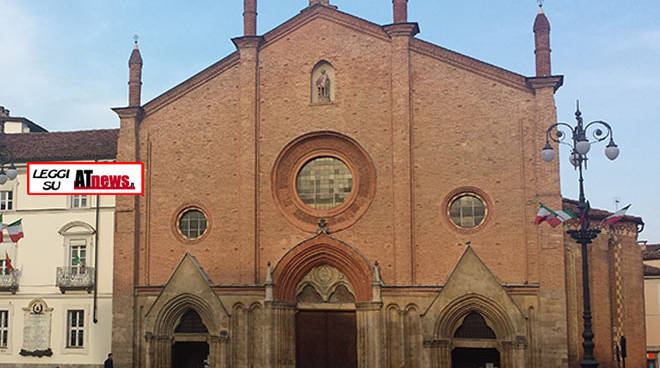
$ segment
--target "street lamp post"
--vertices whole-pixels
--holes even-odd
[[[587,155],[592,144],[603,141],[609,138],[609,142],[605,150],[605,154],[608,159],[613,160],[619,156],[619,150],[613,139],[611,126],[603,121],[594,121],[584,125],[579,106],[579,100],[575,114],[577,122],[575,128],[566,123],[555,123],[546,130],[546,144],[541,153],[543,161],[549,162],[553,160],[555,153],[549,142],[553,141],[560,144],[565,144],[571,148],[569,159],[571,163],[579,172],[579,194],[578,209],[580,214],[581,222],[577,230],[568,230],[567,232],[575,241],[581,245],[583,297],[584,308],[583,344],[584,355],[579,365],[584,368],[589,367],[594,368],[599,365],[594,356],[594,346],[593,337],[589,282],[588,250],[587,246],[599,235],[600,229],[590,228],[588,216],[588,202],[585,198],[584,189],[583,170],[587,168]],[[589,141],[588,133],[592,133],[593,141]],[[568,134],[562,130],[567,130]]]

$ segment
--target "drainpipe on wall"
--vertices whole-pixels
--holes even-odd
[[[97,309],[98,287],[98,252],[99,230],[99,223],[100,201],[100,195],[97,194],[96,199],[96,215],[95,224],[94,261],[94,286],[93,309],[93,322],[96,323],[98,322],[97,315]]]

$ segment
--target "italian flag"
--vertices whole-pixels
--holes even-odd
[[[627,210],[628,210],[631,205],[627,205],[629,206],[626,206],[609,216],[604,219],[603,222],[604,223],[608,225],[612,225],[618,222],[623,219]]]
[[[21,219],[20,219],[6,226],[10,237],[12,241],[16,243],[19,240],[24,237],[21,221],[23,220]]]
[[[545,221],[549,223],[553,228],[566,221],[577,218],[577,216],[567,209],[555,212],[545,206],[541,202],[540,208],[537,214],[536,218],[534,222],[537,225]]]
[[[5,260],[5,269],[9,271],[12,271],[14,269],[12,265],[11,260],[9,257],[8,253],[6,251]]]
[[[82,264],[78,255],[76,254],[74,255],[73,264],[76,265],[80,265],[82,269],[83,270],[87,269],[86,268],[85,264]]]

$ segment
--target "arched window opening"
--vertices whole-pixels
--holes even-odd
[[[208,333],[207,329],[198,313],[191,309],[186,312],[181,318],[179,323],[174,332],[177,333]]]
[[[496,339],[496,336],[492,329],[487,325],[483,317],[478,312],[471,312],[464,318],[462,325],[458,328],[454,334],[454,338],[481,339]]]
[[[334,102],[335,98],[336,80],[333,66],[328,61],[320,61],[314,68],[312,72],[311,85],[311,99],[313,104],[325,104]]]

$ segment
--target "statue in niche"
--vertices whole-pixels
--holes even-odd
[[[319,101],[330,101],[330,88],[331,82],[326,70],[321,70],[321,74],[317,80],[316,79],[317,94]]]

